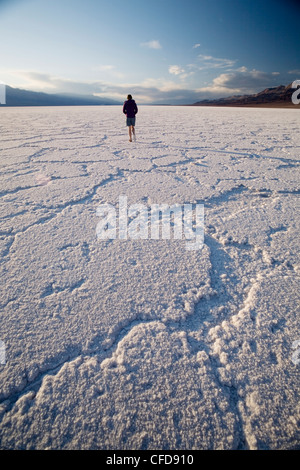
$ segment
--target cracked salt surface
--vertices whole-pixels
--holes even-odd
[[[0,366],[0,449],[299,449],[299,365],[295,359],[295,343],[300,340],[299,317],[299,163],[300,146],[298,110],[141,107],[137,124],[137,142],[129,144],[120,107],[44,108],[3,109],[0,117],[1,211],[0,245],[2,281],[0,339],[5,346],[6,362]],[[201,251],[186,251],[184,240],[100,240],[96,238],[97,207],[105,202],[116,206],[120,195],[127,195],[129,204],[166,204],[205,203],[205,242]],[[178,130],[178,122],[189,122],[189,128]]]

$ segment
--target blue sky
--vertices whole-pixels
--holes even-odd
[[[200,99],[257,92],[267,87],[289,83],[300,78],[300,53],[299,2],[291,0],[134,0],[127,2],[119,0],[0,0],[0,38],[1,44],[0,81],[15,87],[55,93],[60,92],[91,94],[123,100],[129,92],[141,103],[166,103],[175,104],[192,103]]]

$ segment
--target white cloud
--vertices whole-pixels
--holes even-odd
[[[104,75],[107,75],[112,77],[121,79],[124,78],[124,75],[118,71],[117,71],[115,66],[113,65],[108,64],[106,65],[101,65],[95,66],[91,69],[95,72],[99,72]]]
[[[42,91],[48,93],[62,93],[85,94],[92,94],[101,87],[102,91],[103,82],[98,81],[96,82],[81,82],[59,77],[51,76],[51,75],[34,71],[12,70],[8,72],[11,78],[7,83],[8,84],[13,83],[13,86],[34,91]]]
[[[195,68],[187,74],[180,65],[173,65],[170,72],[174,79],[156,78],[147,78],[138,83],[128,83],[114,84],[110,77],[92,81],[79,81],[71,80],[61,77],[57,77],[35,71],[5,70],[11,74],[6,76],[4,81],[9,85],[29,90],[59,93],[69,93],[87,95],[94,95],[117,99],[122,103],[130,92],[140,104],[145,103],[191,104],[204,99],[211,99],[233,95],[250,94],[259,92],[266,88],[278,85],[278,75],[273,72],[268,73],[256,70],[249,70],[244,66],[237,69],[227,70],[217,76],[208,84],[196,89],[186,85],[183,79],[195,72]],[[106,67],[109,73],[115,70],[111,67]],[[185,67],[192,68],[190,64]],[[2,71],[0,70],[2,79]]]
[[[200,47],[202,45],[199,43],[195,44],[193,46],[194,50],[195,49]]]
[[[141,43],[142,48],[143,47],[146,47],[150,49],[161,49],[162,47],[158,40],[152,40],[147,42]]]
[[[236,62],[236,60],[229,59],[223,58],[218,58],[211,56],[199,54],[198,57],[200,64],[198,67],[199,70],[218,68],[228,68],[233,67]]]
[[[211,60],[214,58],[211,56],[209,56],[201,54],[197,56],[199,57],[198,58],[205,61],[207,60]]]
[[[167,104],[187,104],[196,102],[198,98],[197,92],[185,88],[180,84],[176,83],[171,80],[147,78],[142,82],[138,84],[130,83],[124,83],[120,85],[110,85],[106,84],[104,92],[97,93],[98,96],[103,97],[109,97],[117,99],[124,99],[128,93],[131,93],[135,100],[141,104],[155,103],[158,104],[162,103]]]
[[[188,72],[182,67],[177,65],[171,65],[168,70],[170,74],[177,76],[180,80],[184,80],[193,75],[194,75],[195,72],[192,70]],[[191,68],[192,67],[188,65],[187,67]]]
[[[18,70],[6,70],[4,74],[7,78],[6,80],[8,85],[12,83],[16,84],[12,86],[23,88],[26,88],[30,90],[39,91],[55,91],[57,87],[56,78],[43,73],[26,71],[16,69]]]
[[[235,70],[238,72],[247,72],[248,68],[247,70],[247,67],[243,66]]]
[[[106,71],[110,71],[114,69],[116,67],[112,65],[99,65],[94,67],[94,70]]]
[[[233,71],[221,74],[217,77],[213,79],[212,84],[206,87],[200,88],[197,90],[202,93],[208,93],[217,97],[220,96],[227,96],[237,94],[251,94],[259,92],[266,88],[278,85],[277,78],[278,74],[273,72],[269,73],[254,69],[249,71],[246,67],[242,67]]]
[[[175,75],[179,75],[186,72],[185,71],[182,67],[181,67],[177,65],[173,65],[169,67],[169,73]]]

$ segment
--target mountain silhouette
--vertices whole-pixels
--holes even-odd
[[[286,86],[282,85],[275,87],[267,88],[260,92],[255,94],[232,96],[213,100],[207,99],[194,103],[193,106],[227,106],[268,107],[298,108],[292,102],[292,95],[296,89],[292,87],[292,83]]]
[[[91,95],[61,94],[50,94],[42,92],[35,92],[11,87],[7,85],[6,88],[6,104],[0,105],[9,107],[16,106],[63,106],[110,105],[119,105],[122,103],[111,99],[102,98]]]

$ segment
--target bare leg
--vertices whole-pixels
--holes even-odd
[[[135,132],[135,128],[136,127],[132,126],[133,139],[135,142],[136,139]]]
[[[129,141],[132,142],[132,126],[129,126]]]

